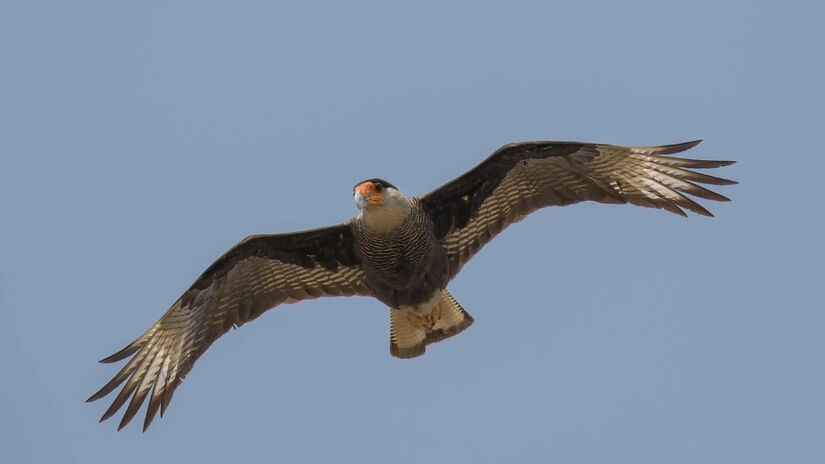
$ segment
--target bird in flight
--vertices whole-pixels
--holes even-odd
[[[668,156],[694,147],[699,141],[659,146],[635,147],[573,142],[539,141],[507,144],[469,171],[424,196],[407,196],[386,180],[371,179],[358,183],[352,190],[359,214],[345,223],[307,231],[247,237],[214,262],[146,332],[118,352],[100,361],[106,364],[131,358],[107,384],[86,401],[100,400],[126,382],[100,420],[107,420],[129,401],[118,429],[129,423],[148,396],[149,400],[142,430],[146,430],[159,410],[162,417],[177,387],[205,349],[230,329],[251,321],[274,306],[327,296],[371,296],[390,307],[390,354],[395,357],[410,358],[422,355],[427,345],[456,335],[474,323],[472,317],[445,288],[466,262],[503,229],[538,209],[587,201],[660,208],[686,217],[685,210],[709,217],[711,213],[686,195],[719,202],[729,199],[697,184],[730,185],[736,182],[694,171],[731,165],[734,161],[709,161]]]

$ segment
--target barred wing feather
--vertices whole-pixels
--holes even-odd
[[[239,326],[256,318],[268,309],[283,304],[325,296],[370,295],[359,261],[352,248],[353,237],[348,224],[291,234],[251,236],[234,247],[212,265],[168,310],[164,315],[141,336],[117,353],[100,362],[111,363],[131,357],[125,366],[101,389],[86,401],[94,401],[107,395],[126,382],[100,421],[107,420],[129,401],[119,427],[124,428],[136,414],[144,401],[149,398],[143,429],[147,430],[158,410],[163,415],[177,387],[202,353],[216,340],[234,326]]]
[[[588,200],[606,203],[629,203],[640,206],[663,209],[685,217],[685,209],[704,216],[713,216],[710,212],[686,195],[708,200],[729,201],[726,197],[697,184],[729,185],[737,182],[697,172],[693,169],[715,168],[730,165],[733,161],[710,161],[666,156],[693,148],[699,141],[672,145],[641,147],[631,147],[573,142],[530,142],[505,145],[473,169],[421,198],[448,252],[451,275],[455,276],[468,260],[504,228],[543,207],[568,205]]]

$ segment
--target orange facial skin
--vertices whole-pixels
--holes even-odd
[[[384,197],[382,192],[378,190],[373,182],[364,182],[356,187],[356,191],[362,195],[367,199],[368,205],[374,206],[379,205],[383,205],[384,201]]]

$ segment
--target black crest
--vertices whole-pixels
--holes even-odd
[[[384,188],[393,188],[399,190],[394,185],[382,179],[376,178],[368,179],[362,181],[358,183],[353,187],[353,191],[357,186],[362,184],[366,182],[371,182],[375,184],[378,188],[380,190]]]

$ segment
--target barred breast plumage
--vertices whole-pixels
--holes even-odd
[[[368,287],[372,290],[375,297],[391,307],[416,306],[430,299],[438,291],[445,288],[449,279],[449,268],[446,251],[435,235],[433,224],[418,199],[412,198],[408,215],[404,218],[399,226],[387,232],[376,232],[367,227],[365,221],[356,218],[351,222],[356,242],[356,251],[360,256]]]

